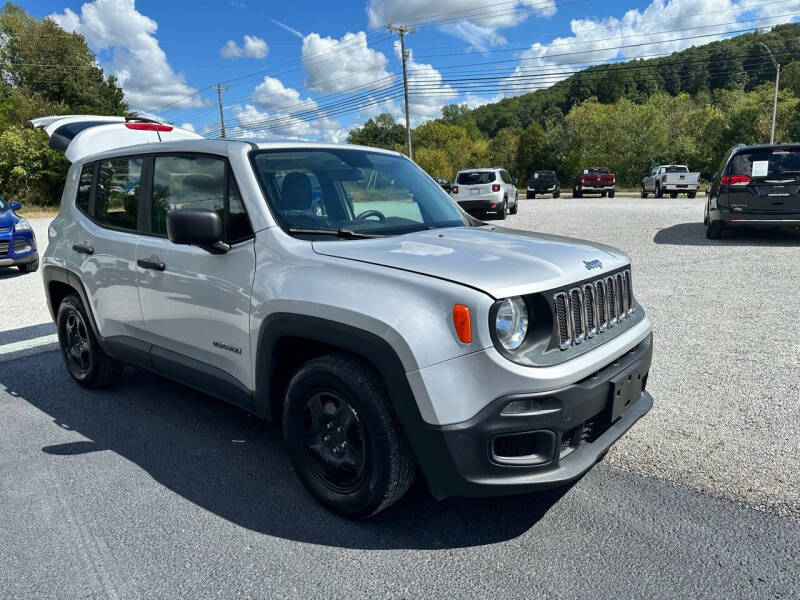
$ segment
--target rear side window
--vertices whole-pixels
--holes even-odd
[[[94,163],[90,163],[83,166],[79,177],[77,194],[76,199],[76,206],[83,212],[87,214],[89,213],[90,194],[94,171]]]
[[[226,225],[228,233],[227,240],[231,242],[240,241],[250,236],[252,232],[238,188],[233,177],[226,178],[227,163],[223,159],[204,156],[160,156],[155,158],[154,167],[151,218],[151,231],[156,234],[167,235],[166,217],[169,210],[184,208],[201,208],[217,211]],[[230,191],[228,195],[230,207],[228,219],[225,212],[226,185],[230,179]]]
[[[486,171],[484,172],[463,172],[458,174],[457,183],[463,185],[473,185],[490,183],[496,180],[495,172]]]
[[[737,153],[731,161],[730,170],[730,175],[745,175],[753,179],[764,178],[800,178],[800,149],[790,148],[775,148],[771,149]]]
[[[100,162],[95,197],[95,205],[94,218],[98,223],[123,229],[134,230],[138,229],[138,206],[143,160],[139,158],[117,158]]]

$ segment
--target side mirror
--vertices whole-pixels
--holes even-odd
[[[10,202],[9,205],[12,211],[16,211],[20,210],[23,206],[23,204],[19,202]]]
[[[512,178],[513,183],[516,187],[517,183],[517,178]]]
[[[223,224],[222,219],[216,211],[209,209],[193,208],[171,209],[167,214],[166,222],[168,236],[171,242],[180,245],[193,245],[201,247],[213,253],[223,253],[229,250],[230,246],[223,241]]]

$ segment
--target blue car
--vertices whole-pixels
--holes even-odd
[[[14,212],[22,207],[22,203],[14,202],[7,202],[0,196],[0,267],[17,266],[22,273],[31,273],[37,271],[39,266],[39,258],[35,235],[29,222]]]

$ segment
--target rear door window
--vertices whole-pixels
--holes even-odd
[[[482,172],[469,172],[459,173],[457,183],[463,185],[473,185],[490,183],[495,181],[496,177],[494,172],[488,171]]]
[[[77,194],[76,199],[76,206],[84,213],[89,214],[89,208],[91,187],[94,173],[95,163],[88,163],[83,166],[79,177]]]
[[[753,179],[800,179],[800,149],[792,148],[777,148],[771,149],[739,152],[731,160],[729,175],[745,175]]]
[[[100,161],[95,196],[94,218],[99,224],[128,230],[138,230],[138,207],[143,159],[124,157]]]

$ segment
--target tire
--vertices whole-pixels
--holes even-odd
[[[331,510],[351,518],[366,518],[383,510],[401,498],[414,480],[416,469],[410,450],[389,402],[385,385],[371,365],[357,357],[342,353],[335,353],[310,360],[297,370],[289,383],[283,405],[282,428],[290,458],[299,477],[311,494]]]
[[[601,198],[605,198],[607,194],[605,193],[607,192],[601,192],[600,196]]]
[[[574,189],[573,192],[573,198],[582,198],[582,193],[576,189]]]
[[[674,199],[678,197],[678,193],[676,192],[671,192],[670,194],[670,198]]]
[[[18,270],[25,274],[36,272],[39,268],[39,260],[38,258],[34,261],[29,263],[18,265]]]
[[[552,197],[555,199],[561,198],[560,197],[560,190],[555,192],[554,192]]]
[[[611,191],[607,193],[609,198],[614,198],[615,196],[615,191]]]
[[[646,199],[648,197],[648,193],[645,190],[644,185],[642,185],[640,193],[640,198]]]
[[[498,211],[497,216],[497,218],[501,220],[505,220],[508,212],[508,199],[504,198],[502,209]]]
[[[689,192],[688,194],[687,192],[687,196],[689,199],[693,199],[696,198],[696,192]]]
[[[656,183],[654,196],[657,198],[663,198],[663,192],[661,188],[660,184]]]
[[[108,355],[101,349],[90,323],[86,310],[80,298],[73,293],[63,299],[59,306],[56,319],[57,331],[62,357],[69,373],[77,383],[87,388],[94,389],[108,387],[118,382],[122,375],[125,366]]]
[[[519,202],[518,198],[517,198],[513,205],[509,210],[509,213],[513,215],[517,214],[519,206],[518,207]]]
[[[721,223],[717,222],[708,221],[706,227],[706,238],[716,240],[718,240],[722,238],[723,227]]]
[[[534,199],[535,197],[535,192],[526,191],[526,199]]]

